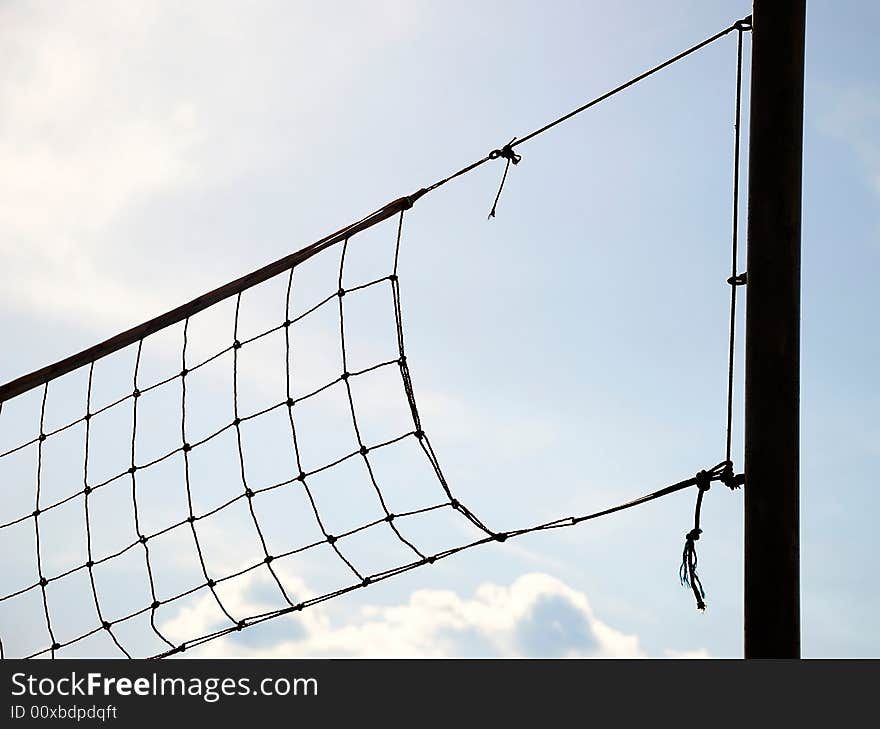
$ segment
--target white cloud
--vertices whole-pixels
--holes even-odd
[[[364,605],[357,616],[344,625],[337,624],[323,605],[314,606],[293,617],[278,618],[200,647],[199,655],[212,656],[326,657],[331,656],[377,657],[506,656],[609,656],[634,657],[642,655],[637,636],[619,631],[596,617],[585,595],[548,574],[534,573],[521,576],[508,586],[484,583],[470,599],[450,590],[416,590],[404,604],[388,606]],[[209,595],[162,625],[162,631],[179,641],[216,630],[216,606]],[[228,605],[233,614],[256,614],[273,607],[259,599],[260,579],[251,576]],[[284,582],[292,586],[298,581],[285,575]]]

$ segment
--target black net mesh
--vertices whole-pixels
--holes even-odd
[[[298,289],[297,266],[278,276],[285,290],[274,326],[251,334],[241,322],[248,291],[237,293],[227,345],[196,360],[190,350],[190,316],[178,328],[179,369],[156,381],[148,381],[141,365],[148,336],[135,343],[128,390],[108,403],[96,398],[101,361],[84,366],[81,413],[57,427],[48,427],[47,414],[55,383],[50,380],[39,389],[38,417],[30,426],[33,436],[0,452],[0,468],[5,488],[17,493],[4,501],[0,534],[26,529],[33,532],[32,572],[19,568],[6,571],[0,602],[13,615],[29,615],[27,629],[3,630],[7,656],[53,656],[104,632],[114,654],[132,657],[142,655],[144,636],[128,644],[126,625],[142,620],[154,637],[152,655],[170,655],[271,618],[295,611],[458,551],[457,546],[438,553],[418,544],[407,521],[440,510],[452,511],[485,538],[493,535],[451,492],[420,419],[404,347],[397,260],[404,215],[400,213],[393,231],[382,225],[383,234],[394,236],[394,261],[388,274],[366,282],[348,284],[345,259],[354,239],[345,239],[319,255],[339,257],[334,289],[297,314],[294,304]],[[367,295],[390,302],[394,344],[393,357],[374,362],[353,354],[347,343],[347,313],[360,311],[357,299]],[[392,374],[405,399],[407,427],[375,441],[364,421],[358,386],[370,377]],[[254,560],[233,572],[215,569],[205,538],[212,521],[228,523],[235,509],[236,533],[246,524],[255,538]],[[296,594],[282,566],[293,557],[318,550],[336,560],[344,576],[334,589],[314,595]],[[282,385],[257,411],[244,407],[242,390],[261,380],[259,371],[242,376],[248,351],[272,338],[281,357]],[[415,447],[427,463],[436,488],[399,488],[408,477],[397,475],[397,491],[406,491],[404,499],[386,495],[377,461],[402,446]],[[322,368],[304,361],[303,383],[325,379],[303,393],[297,366],[299,347],[320,348],[313,338],[300,344],[297,336],[310,320],[330,315],[336,319],[336,354],[325,357]],[[211,595],[221,622],[207,635],[169,635],[162,625],[189,598]],[[261,570],[275,587],[277,608],[258,615],[240,615],[227,598],[234,581]],[[192,413],[197,377],[210,377],[208,370],[227,370],[226,393],[202,397],[199,404],[229,418],[206,433],[204,416],[195,428]],[[396,563],[373,570],[354,547],[358,534],[382,532],[396,542]],[[174,553],[189,550],[197,556],[198,571],[189,582],[163,579],[163,571],[175,569],[174,561],[157,555],[159,541],[170,542]],[[334,420],[329,438],[310,444],[302,424],[321,397]],[[45,489],[46,472],[56,450],[51,447],[66,436],[64,466],[79,455],[79,469],[66,471],[64,486]],[[303,514],[287,514],[260,503],[281,490],[298,492],[298,507],[313,523],[308,530],[294,526]],[[78,542],[74,509],[85,538],[85,558],[61,570],[53,552]],[[90,592],[91,619],[73,629],[65,615],[72,609],[70,591]],[[146,600],[122,612],[106,592],[144,592],[134,581],[147,581]],[[114,457],[96,453],[96,429],[112,429],[117,470],[106,473]],[[178,517],[156,529],[157,520],[143,514],[146,499],[162,511],[176,503]],[[282,479],[266,482],[259,460],[283,461],[287,471]],[[285,454],[267,448],[270,437],[255,428],[270,421],[276,439],[282,427]],[[129,537],[110,551],[96,533],[109,527],[115,532],[129,532]],[[195,495],[194,472],[205,461],[213,466],[207,484]],[[263,525],[265,513],[282,522],[282,538],[269,538]],[[329,475],[342,470],[346,488],[334,493]],[[129,504],[125,510],[96,509],[96,500]],[[360,501],[373,502],[364,508],[371,517],[352,520]],[[346,527],[328,517],[327,512],[346,511]],[[326,445],[333,439],[347,444],[342,452]],[[7,402],[0,416],[14,417]],[[41,630],[34,630],[34,614],[40,615]],[[39,613],[28,610],[38,595]],[[30,475],[21,465],[32,460]],[[64,509],[66,520],[52,519]],[[14,602],[29,603],[16,612]],[[16,421],[16,433],[28,426]],[[200,454],[218,444],[203,460]]]

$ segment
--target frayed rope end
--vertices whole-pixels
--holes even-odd
[[[694,595],[697,609],[702,612],[706,610],[705,592],[697,572],[697,565],[698,561],[695,544],[701,533],[701,529],[693,529],[686,535],[679,575],[682,586],[690,587]]]

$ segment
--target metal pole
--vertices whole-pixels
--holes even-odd
[[[746,658],[795,658],[800,656],[799,560],[799,392],[801,207],[805,20],[806,0],[753,0],[753,15],[749,157],[745,417],[745,524],[744,649]]]

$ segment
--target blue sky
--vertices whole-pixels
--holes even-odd
[[[261,3],[247,11],[225,3],[63,7],[14,2],[0,9],[0,40],[14,59],[0,70],[0,244],[4,381],[73,352],[319,238],[395,197],[414,191],[747,15],[749,3],[429,3]],[[723,459],[735,37],[730,37],[519,149],[524,161],[510,172],[495,220],[485,221],[503,168],[492,163],[422,199],[406,217],[401,267],[408,354],[427,431],[455,493],[488,523],[506,529],[604,507],[688,476]],[[301,619],[251,629],[246,642],[223,644],[222,652],[482,654],[549,654],[565,644],[582,653],[667,655],[693,651],[729,657],[741,654],[742,497],[717,486],[707,496],[698,553],[710,610],[700,615],[677,580],[677,564],[694,505],[690,491],[598,522],[472,551],[344,597]],[[808,11],[804,197],[802,415],[802,645],[806,656],[865,656],[879,653],[873,618],[880,599],[869,559],[877,551],[873,467],[878,451],[875,312],[880,182],[878,52],[871,36],[880,12],[871,3],[812,3]],[[363,239],[354,268],[380,270],[391,238],[386,227]],[[378,309],[368,310],[352,344],[376,355],[387,343]],[[18,434],[34,404],[24,399],[15,417],[5,405],[0,422],[4,442]],[[259,386],[279,375],[269,350],[244,380]],[[208,620],[196,606],[169,619],[183,631]],[[245,607],[263,604],[257,581],[230,597]],[[270,287],[252,310],[268,320],[278,312]],[[155,487],[159,506],[180,496],[171,477]],[[317,264],[306,290],[316,297],[331,265]],[[283,464],[266,442],[255,447],[257,463]],[[6,475],[5,485],[31,498],[33,483]],[[129,363],[108,364],[107,382],[130,376]],[[315,563],[290,579],[319,581],[322,567]],[[320,369],[326,336],[316,331],[313,368]],[[228,310],[205,338],[227,336]],[[741,444],[741,403],[737,399],[735,443]],[[1,624],[34,619],[24,608]],[[229,475],[218,458],[211,477]]]

